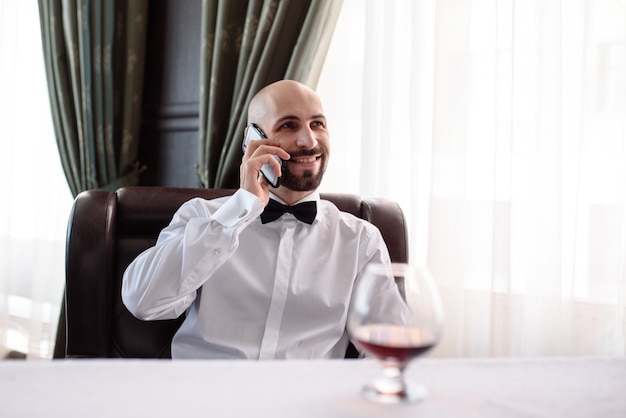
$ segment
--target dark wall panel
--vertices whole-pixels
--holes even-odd
[[[142,119],[139,150],[139,160],[147,168],[141,175],[140,184],[187,187],[197,187],[198,183],[195,168],[198,158],[198,132],[201,14],[201,0],[150,0],[149,5]]]
[[[153,182],[149,185],[157,185],[181,187],[198,187],[195,165],[197,161],[198,137],[196,131],[163,132],[153,137],[152,145],[150,155],[150,163],[146,165],[146,169],[141,177],[150,178]]]

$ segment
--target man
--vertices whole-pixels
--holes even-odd
[[[330,151],[328,130],[320,99],[313,90],[295,81],[282,80],[263,88],[251,101],[248,111],[248,123],[256,124],[268,138],[248,143],[240,168],[240,188],[231,197],[209,201],[197,198],[182,205],[159,237],[156,245],[138,256],[124,273],[122,289],[123,301],[133,315],[143,320],[172,319],[186,312],[186,318],[172,341],[172,358],[239,358],[262,359],[287,358],[342,358],[350,341],[346,326],[348,308],[355,282],[367,264],[375,262],[389,263],[388,251],[378,229],[367,222],[339,211],[331,202],[320,200],[317,190],[327,165]],[[284,205],[304,204],[313,207],[313,213],[303,221],[291,213],[267,218],[270,198]],[[271,188],[260,172],[263,164],[270,164],[281,179],[277,188]],[[393,282],[380,293],[397,297]],[[274,155],[286,161],[281,167]]]

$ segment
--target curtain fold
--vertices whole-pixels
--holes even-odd
[[[446,311],[445,333],[433,356],[478,356],[626,355],[626,69],[626,2],[622,0],[563,1],[401,0],[346,0],[318,87],[329,121],[333,153],[322,187],[325,191],[342,191],[397,200],[405,211],[410,231],[412,263],[428,266],[440,288]]]
[[[201,61],[199,159],[197,170],[200,186],[205,187],[237,187],[239,179],[238,169],[241,157],[241,133],[245,124],[247,105],[254,94],[265,85],[283,78],[294,79],[315,87],[342,2],[327,0],[204,0],[202,11],[202,52]]]
[[[44,61],[54,129],[62,167],[73,197],[85,190],[99,188],[113,191],[120,187],[137,184],[142,167],[137,160],[141,111],[148,4],[147,0],[120,1],[108,0],[39,0],[39,9]],[[54,357],[63,357],[64,341],[64,304],[62,304]]]
[[[46,71],[55,133],[63,168],[73,196],[84,190],[98,188],[114,190],[121,186],[137,184],[141,166],[137,160],[142,94],[148,0],[135,0],[128,2],[97,0],[39,0],[39,5]]]

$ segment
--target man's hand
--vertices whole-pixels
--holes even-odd
[[[274,173],[278,176],[282,175],[280,163],[272,156],[275,155],[284,160],[288,160],[290,157],[289,153],[280,148],[277,143],[269,139],[250,141],[244,154],[240,168],[240,187],[254,194],[267,206],[269,199],[269,184],[263,175],[259,174],[263,164],[269,164],[274,168]]]

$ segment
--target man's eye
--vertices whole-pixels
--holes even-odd
[[[311,123],[311,127],[322,127],[324,126],[323,122],[319,121],[315,121]]]
[[[294,124],[291,122],[286,122],[288,123],[284,123],[281,127],[281,128],[285,128],[289,129],[294,127]]]

